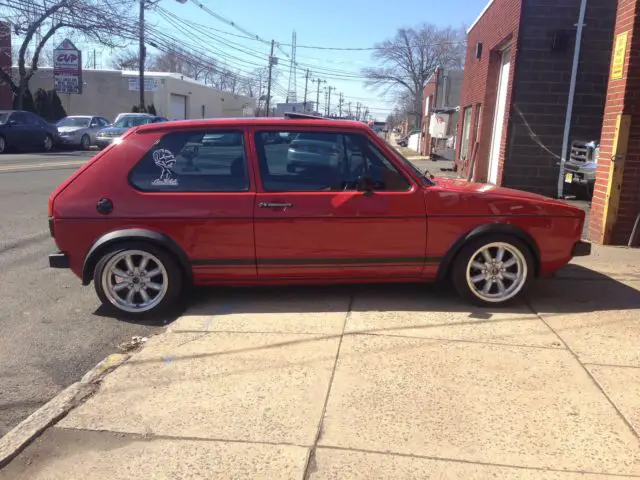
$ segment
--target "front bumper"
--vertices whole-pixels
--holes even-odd
[[[591,242],[578,241],[574,246],[572,252],[572,257],[588,256],[591,254],[592,246]]]
[[[102,147],[106,147],[113,143],[115,139],[120,137],[97,137],[95,142],[97,146]]]
[[[80,145],[82,140],[78,139],[80,138],[59,136],[58,139],[58,143],[62,145]]]
[[[568,184],[575,184],[584,185],[589,184],[595,182],[595,169],[591,168],[585,168],[581,165],[578,165],[574,163],[568,162],[565,165],[564,182]]]
[[[70,268],[69,257],[65,253],[59,252],[60,253],[50,254],[49,257],[49,264],[50,268],[62,269],[66,269]]]

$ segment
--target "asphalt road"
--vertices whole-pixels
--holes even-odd
[[[0,317],[0,437],[67,386],[76,381],[88,370],[107,355],[116,351],[119,344],[135,335],[149,335],[160,330],[160,326],[133,324],[101,315],[99,304],[92,287],[82,287],[79,280],[68,271],[49,269],[47,255],[56,249],[49,235],[47,221],[47,201],[52,190],[92,156],[94,152],[56,152],[49,154],[17,154],[0,156],[0,298],[3,302]]]

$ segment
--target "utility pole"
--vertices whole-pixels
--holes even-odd
[[[327,115],[330,116],[331,114],[331,91],[336,89],[334,88],[336,87],[329,86],[328,89],[327,111]]]
[[[347,104],[348,106],[347,115],[349,119],[352,119],[352,113],[351,106],[352,102],[348,102]]]
[[[93,53],[93,69],[96,70],[97,68],[96,51],[94,48]]]
[[[339,102],[338,106],[339,110],[339,118],[342,118],[342,109],[344,101],[343,93],[341,92],[340,91],[339,98]]]
[[[270,103],[271,86],[272,80],[272,71],[273,65],[278,61],[273,57],[274,51],[275,42],[273,39],[271,42],[271,49],[269,59],[268,83],[267,89],[266,108],[266,117],[269,117]]]
[[[306,105],[307,103],[308,84],[310,77],[310,70],[308,69],[306,70],[305,81],[304,100],[303,106],[304,108],[304,112],[308,111]]]
[[[317,82],[317,89],[316,108],[316,109],[319,114],[319,99],[320,89],[320,85],[322,82],[326,83],[326,80],[322,80],[318,78],[319,79],[314,80],[314,82]]]
[[[144,31],[145,27],[144,25],[145,19],[144,15],[145,5],[145,0],[140,0],[139,3],[139,104],[140,102],[139,108],[141,112],[145,111],[145,97],[144,78],[144,74],[146,51],[144,41]]]

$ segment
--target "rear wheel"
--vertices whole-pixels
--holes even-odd
[[[6,142],[4,138],[5,137],[0,136],[0,154],[4,153],[6,149]]]
[[[453,284],[460,295],[473,303],[484,306],[505,304],[513,300],[525,292],[533,277],[534,261],[529,249],[524,243],[516,238],[504,235],[494,235],[481,238],[466,244],[455,259],[452,275]]]
[[[175,307],[183,286],[182,273],[174,257],[161,249],[149,244],[139,243],[123,244],[106,252],[97,264],[94,274],[94,284],[97,294],[104,306],[115,313],[129,317],[142,317],[153,316],[161,312],[166,313]]]

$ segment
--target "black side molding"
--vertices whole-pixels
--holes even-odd
[[[592,249],[592,245],[590,242],[580,241],[574,245],[572,252],[572,257],[590,256]]]

